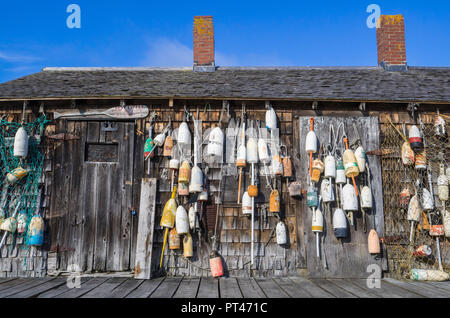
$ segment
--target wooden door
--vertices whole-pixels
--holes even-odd
[[[104,130],[105,122],[57,121],[57,133],[66,133],[66,141],[57,141],[55,146],[53,191],[49,227],[52,251],[58,253],[57,269],[64,270],[73,265],[78,266],[82,272],[101,271],[121,271],[130,270],[132,226],[131,214],[128,209],[133,206],[133,173],[135,130],[135,123],[123,122],[114,123],[117,129],[113,131]]]
[[[332,216],[322,209],[324,216],[324,254],[321,259],[316,257],[316,238],[311,229],[312,215],[312,210],[308,208],[306,197],[301,203],[301,209],[296,213],[303,213],[304,227],[304,241],[307,257],[306,261],[308,276],[312,278],[366,278],[371,274],[366,271],[373,270],[369,265],[374,264],[378,265],[380,270],[377,274],[381,274],[381,270],[385,267],[385,258],[375,257],[369,254],[367,245],[369,232],[374,226],[374,216],[375,218],[375,229],[381,238],[384,234],[384,224],[381,171],[381,164],[379,158],[375,156],[368,156],[368,161],[370,168],[373,199],[373,209],[366,214],[367,226],[367,234],[362,231],[362,211],[352,213],[357,227],[350,226],[350,236],[343,241],[339,241],[334,235],[332,224]],[[346,132],[350,142],[356,138],[352,124],[355,120],[364,149],[368,151],[379,149],[379,123],[377,117],[315,117],[315,131],[320,142],[326,148],[329,138],[329,128],[332,123],[336,134],[339,124],[345,122]],[[306,189],[309,172],[309,156],[304,152],[306,136],[310,128],[310,117],[299,117],[299,135],[301,155],[301,179]],[[342,142],[342,129],[338,141],[341,148]],[[333,214],[336,207],[334,202],[331,209]],[[324,267],[323,259],[325,255],[327,268]],[[356,180],[359,189],[359,176]],[[320,183],[318,189],[320,195]]]

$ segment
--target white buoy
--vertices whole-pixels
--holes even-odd
[[[314,210],[312,221],[312,230],[316,235],[316,247],[317,257],[320,258],[320,235],[323,231],[323,215],[319,208]]]
[[[307,135],[305,145],[305,149],[306,153],[316,153],[318,150],[318,141],[316,133],[312,130],[310,130]]]
[[[409,166],[414,165],[415,161],[415,154],[412,148],[411,149],[410,143],[405,141],[402,146],[402,151],[401,153],[402,161],[405,166]]]
[[[409,134],[409,140],[411,148],[415,150],[424,148],[423,138],[421,133],[417,126],[414,125],[410,127]]]
[[[434,200],[430,192],[425,188],[423,188],[422,191],[422,208],[426,211],[430,211],[434,209]]]
[[[437,137],[444,138],[446,137],[446,123],[442,116],[438,116],[440,115],[438,114],[435,119],[434,128],[435,133]]]
[[[245,192],[242,199],[242,211],[243,215],[251,215],[252,213],[252,200],[248,193],[249,192]]]
[[[287,244],[287,233],[286,226],[281,220],[277,225],[276,230],[277,245],[283,245]]]
[[[343,210],[339,208],[335,210],[333,217],[333,227],[336,238],[344,238],[348,236],[348,226],[347,219]]]
[[[449,181],[445,173],[444,169],[444,165],[440,165],[440,174],[437,180],[438,195],[440,200],[443,201],[448,201],[449,197]]]
[[[223,155],[224,138],[224,134],[222,130],[218,127],[215,127],[211,132],[209,136],[209,142],[207,148],[207,156],[212,159],[210,160],[216,161],[221,159]]]
[[[189,220],[189,226],[192,232],[193,231],[199,229],[198,215],[197,212],[196,208],[193,206],[191,206],[189,210],[188,216]]]
[[[268,152],[268,147],[266,142],[261,136],[258,140],[258,152],[259,160],[264,164],[268,164],[271,160],[271,159]]]
[[[414,230],[414,226],[415,222],[419,222],[420,218],[421,211],[419,202],[417,194],[411,198],[411,199],[409,203],[407,216],[407,220],[411,222],[410,238],[410,242],[412,242]]]
[[[160,133],[162,134],[157,135],[153,140],[155,146],[160,147],[162,147],[164,144],[166,138],[165,137],[165,133]]]
[[[346,211],[358,211],[358,201],[356,193],[354,187],[350,184],[348,183],[344,186],[343,191],[343,200],[342,198],[343,204],[343,210]]]
[[[179,169],[180,161],[176,159],[171,159],[169,162],[169,169],[176,170],[178,170]]]
[[[323,202],[324,203],[330,203],[335,201],[335,197],[332,183],[327,179],[323,179],[321,183],[321,187],[320,191]]]
[[[372,209],[373,205],[373,201],[371,189],[367,186],[366,186],[362,188],[361,193],[361,208],[364,209]]]
[[[366,159],[366,155],[364,150],[362,146],[361,146],[357,148],[354,154],[355,154],[356,159],[359,171],[361,172],[359,173],[364,173],[365,171]]]
[[[178,144],[182,146],[187,146],[191,144],[191,134],[188,126],[186,122],[182,122],[178,130],[178,134],[177,139]]]
[[[256,138],[249,138],[247,142],[247,162],[255,164],[258,163],[258,143]]]
[[[177,209],[176,214],[176,229],[178,234],[180,235],[189,233],[189,221],[187,212],[183,206],[179,206]]]
[[[266,112],[266,125],[267,129],[272,130],[278,129],[277,128],[277,119],[275,110],[271,107],[269,107],[269,108]]]
[[[189,188],[189,192],[192,193],[198,193],[202,192],[203,188],[203,174],[201,170],[198,166],[195,165],[192,169],[191,171],[191,175]]]
[[[15,135],[14,142],[14,149],[13,147],[14,153],[14,157],[27,157],[28,151],[28,136],[24,128],[20,127],[16,133]]]
[[[330,155],[328,155],[325,159],[324,165],[325,165],[324,173],[324,177],[329,179],[333,178],[334,180],[336,177],[336,162],[334,156]]]

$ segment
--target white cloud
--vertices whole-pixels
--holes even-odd
[[[0,51],[0,60],[3,60],[7,62],[14,63],[28,63],[37,61],[39,58],[32,56],[23,55],[14,53],[9,53],[2,51]]]
[[[180,41],[164,38],[161,38],[148,42],[148,48],[141,66],[170,67],[190,66],[193,65],[193,49],[179,42]],[[220,52],[216,52],[216,65],[225,66],[237,65],[236,59]]]

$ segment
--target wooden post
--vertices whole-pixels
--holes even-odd
[[[138,226],[137,240],[136,244],[135,279],[151,279],[151,265],[154,229],[155,217],[156,193],[157,185],[157,179],[152,178],[152,179],[146,178],[142,179],[140,203]]]

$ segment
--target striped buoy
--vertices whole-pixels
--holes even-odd
[[[360,173],[364,173],[365,171],[366,159],[366,155],[364,150],[362,146],[361,146],[357,148],[354,154],[357,162],[358,168]]]
[[[315,209],[313,213],[312,224],[312,232],[316,234],[316,252],[318,259],[320,256],[320,235],[323,231],[323,223],[324,223],[323,219],[323,215],[320,209]]]
[[[439,270],[414,269],[412,269],[411,272],[411,280],[422,281],[445,281],[449,280],[450,276],[449,274],[443,271]]]
[[[420,131],[416,125],[413,125],[409,130],[409,140],[411,148],[415,150],[422,149],[424,148],[423,139],[422,135]]]
[[[417,152],[415,158],[415,169],[418,170],[425,170],[427,167],[427,157],[426,150],[424,149],[422,150]]]
[[[357,160],[355,156],[355,155],[351,149],[347,149],[344,153],[343,158],[345,170],[345,175],[349,178],[353,177],[357,177],[359,174],[359,170]]]
[[[345,169],[344,164],[342,160],[338,160],[336,166],[336,183],[339,184],[345,184],[347,181],[345,173]]]
[[[333,227],[336,238],[344,238],[348,236],[348,227],[347,218],[343,210],[339,208],[335,210],[333,217]]]

